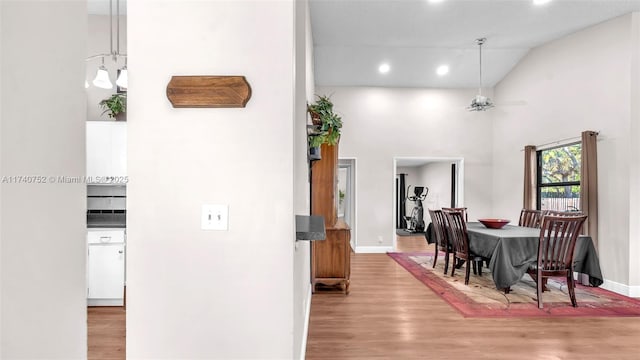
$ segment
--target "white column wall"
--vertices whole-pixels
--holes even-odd
[[[630,108],[631,113],[630,126],[630,137],[634,140],[630,140],[629,167],[630,178],[629,183],[629,250],[628,254],[629,270],[629,296],[640,297],[640,262],[636,260],[640,257],[640,221],[636,221],[640,218],[640,140],[640,100],[640,57],[640,13],[632,13],[632,20],[631,47],[631,74],[630,79],[631,83]]]
[[[85,175],[85,123],[84,60],[86,56],[87,14],[86,1],[1,1],[0,6],[0,94],[0,176],[4,179],[0,185],[0,305],[0,359],[82,359],[87,357],[86,296],[86,184],[58,182],[57,176],[80,177]]]
[[[336,112],[342,115],[344,123],[339,152],[339,157],[356,157],[358,161],[358,186],[357,223],[368,225],[359,227],[358,236],[358,246],[392,248],[395,235],[394,193],[395,186],[393,158],[398,157],[464,157],[465,175],[465,206],[469,207],[470,217],[487,216],[492,213],[491,183],[492,133],[490,113],[470,112],[465,110],[477,91],[473,89],[453,90],[352,87],[317,87],[316,93],[330,95]]]
[[[494,125],[493,140],[493,194],[495,215],[516,218],[522,206],[524,146],[542,144],[579,136],[583,130],[601,131],[598,138],[599,224],[599,255],[604,277],[616,283],[629,284],[630,217],[624,215],[630,210],[629,197],[631,188],[637,189],[640,185],[630,183],[632,167],[630,130],[631,92],[631,16],[627,15],[586,29],[534,49],[494,88],[496,103],[509,103],[515,101],[525,101],[525,105],[500,106],[493,110]]]
[[[297,0],[295,4],[295,88],[294,145],[294,200],[295,214],[302,215],[309,215],[310,205],[309,165],[307,157],[307,115],[306,108],[307,102],[313,99],[313,64],[312,60],[313,48],[308,0]],[[293,302],[294,324],[293,333],[294,339],[293,352],[295,357],[303,359],[305,354],[311,297],[310,274],[310,241],[297,241],[293,267],[294,297]]]
[[[132,1],[128,3],[129,102],[128,107],[128,256],[127,359],[205,358],[210,359],[244,358],[281,359],[294,357],[294,313],[294,251],[295,242],[294,223],[294,130],[294,52],[294,1]],[[173,109],[164,92],[172,75],[244,75],[252,87],[252,97],[245,108]],[[229,231],[204,231],[200,229],[201,204],[229,204]]]

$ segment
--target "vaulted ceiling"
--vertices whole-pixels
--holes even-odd
[[[590,26],[640,9],[640,0],[627,1],[609,0],[554,0],[538,7],[532,0],[310,0],[312,30],[314,42],[314,65],[316,86],[369,86],[455,88],[477,88],[479,81],[479,51],[474,39],[482,37],[488,38],[482,53],[483,86],[492,87],[504,77],[532,48]],[[450,70],[446,76],[436,75],[436,67],[447,63]],[[383,75],[377,70],[382,63],[388,63],[390,71]]]
[[[309,0],[314,46],[314,66],[316,86],[371,86],[449,88],[474,88],[479,86],[479,51],[474,39],[487,37],[482,54],[482,81],[485,88],[494,86],[533,48],[576,31],[634,11],[640,11],[640,0],[552,0],[540,6],[534,5],[534,0]],[[109,14],[109,0],[87,0],[90,14]],[[441,65],[449,65],[449,74],[442,76],[436,75],[436,69]],[[389,73],[381,74],[377,69],[384,63],[389,65]],[[120,13],[126,15],[126,0],[120,0]],[[116,0],[112,0],[115,14]]]

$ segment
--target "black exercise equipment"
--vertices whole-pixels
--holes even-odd
[[[422,202],[426,197],[429,191],[428,187],[420,186],[415,186],[414,188],[413,195],[407,195],[406,200],[414,201],[415,205],[411,212],[411,216],[404,216],[407,224],[405,230],[413,233],[420,232],[424,232],[425,227],[424,218],[423,219],[424,212]],[[411,193],[410,189],[411,185],[407,186],[407,194]]]

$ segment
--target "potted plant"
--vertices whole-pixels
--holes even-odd
[[[102,113],[103,114],[107,113],[110,118],[120,121],[126,121],[126,112],[127,98],[126,93],[115,93],[109,97],[102,100],[99,104],[104,110]]]
[[[331,145],[337,144],[340,136],[340,130],[342,126],[342,121],[341,117],[333,112],[333,104],[328,96],[322,96],[316,95],[319,99],[312,104],[308,104],[307,109],[312,118],[313,129],[309,136],[309,144],[310,148],[318,148],[325,143]]]

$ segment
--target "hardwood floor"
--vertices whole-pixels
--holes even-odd
[[[397,236],[397,252],[407,252],[430,251],[434,251],[434,244],[428,245],[423,234],[418,235],[406,236]]]
[[[516,358],[539,359],[639,359],[640,318],[494,319],[467,319],[463,317],[385,254],[352,254],[351,293],[347,297],[339,292],[313,294],[306,354],[306,359],[512,359]],[[125,359],[125,312],[123,308],[94,307],[88,309],[89,341],[89,359],[104,360]],[[428,249],[423,236],[398,238],[398,251],[421,251]]]
[[[123,307],[88,307],[88,360],[124,360],[126,357],[126,339],[125,335],[126,321],[126,312]]]
[[[505,319],[468,319],[463,317],[385,254],[352,254],[351,291],[348,296],[337,293],[313,294],[306,354],[306,359],[508,359],[521,358],[538,359],[637,359],[640,351],[640,318],[595,318],[537,319],[533,318]],[[399,251],[419,251],[420,246],[426,251],[427,242],[400,236],[398,243]]]

